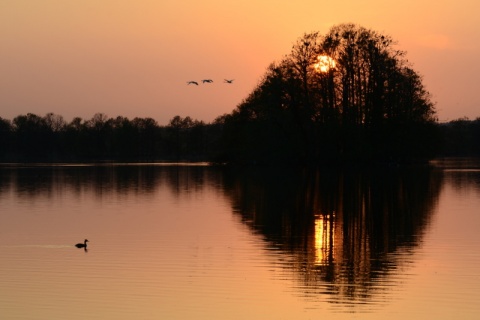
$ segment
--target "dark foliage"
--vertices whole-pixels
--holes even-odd
[[[439,125],[442,139],[441,144],[441,151],[439,155],[447,157],[480,157],[480,117],[474,120],[470,120],[466,118],[463,118]]]
[[[255,90],[225,120],[222,156],[226,162],[269,163],[276,162],[306,163],[373,162],[396,162],[428,159],[434,154],[438,135],[434,108],[418,74],[412,70],[404,58],[404,52],[394,49],[393,40],[376,32],[351,24],[333,27],[328,34],[322,36],[317,33],[306,34],[295,43],[290,54],[280,62],[271,65]]]
[[[89,121],[76,117],[68,124],[61,116],[50,113],[43,117],[31,113],[26,115],[20,115],[14,118],[12,122],[0,118],[0,160],[21,162],[56,161],[72,162],[77,161],[172,161],[206,161],[212,158],[221,130],[222,123],[205,124],[187,117],[183,119],[178,116],[174,117],[167,126],[159,126],[156,121],[151,118],[135,118],[131,120],[125,117],[109,118],[104,114],[99,113],[94,115]]]

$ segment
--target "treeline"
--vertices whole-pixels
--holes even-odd
[[[220,121],[209,124],[186,117],[175,116],[166,126],[160,126],[153,118],[135,118],[131,120],[125,117],[108,118],[105,114],[98,113],[88,120],[77,117],[67,123],[62,116],[51,113],[41,116],[31,113],[15,117],[12,121],[0,118],[0,161],[6,162],[53,161],[181,161],[206,161],[214,157],[222,130]]]
[[[232,140],[232,124],[226,126],[226,119],[232,115],[219,116],[213,123],[206,123],[186,117],[174,116],[166,126],[161,126],[151,118],[135,118],[131,120],[125,117],[108,118],[105,114],[99,113],[86,121],[78,117],[67,123],[62,116],[50,113],[42,117],[30,113],[26,115],[20,115],[11,120],[0,118],[0,161],[6,162],[59,161],[63,162],[84,161],[200,161],[219,162],[224,161],[223,156],[238,147]],[[463,118],[435,125],[437,139],[435,156],[456,157],[480,157],[480,117],[474,120]],[[277,141],[273,136],[268,140],[273,148],[282,150],[281,142],[287,148],[291,148],[286,141]],[[260,155],[267,151],[257,150]],[[236,130],[246,130],[238,126]],[[262,136],[257,139],[266,139]]]
[[[438,155],[448,157],[480,157],[480,116],[474,120],[470,120],[467,118],[456,119],[447,123],[439,124],[440,131],[442,135],[441,149]]]

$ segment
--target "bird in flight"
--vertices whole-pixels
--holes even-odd
[[[187,84],[188,85],[192,84],[197,85],[198,85],[198,82],[194,81],[188,81]]]
[[[224,82],[227,83],[232,84],[234,80],[235,79],[227,80],[229,79],[224,79]]]
[[[204,79],[203,78],[202,83],[213,83],[213,80],[209,79]]]

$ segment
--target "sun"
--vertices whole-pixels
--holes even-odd
[[[330,57],[326,55],[319,55],[317,58],[318,62],[314,65],[315,70],[318,72],[326,73],[327,72],[331,70],[329,69],[333,69],[336,67],[336,63],[335,60]]]

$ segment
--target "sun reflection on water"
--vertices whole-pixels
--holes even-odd
[[[332,255],[334,246],[335,216],[335,212],[330,215],[318,215],[315,220],[315,264],[320,265],[326,265],[329,260],[333,258]]]

